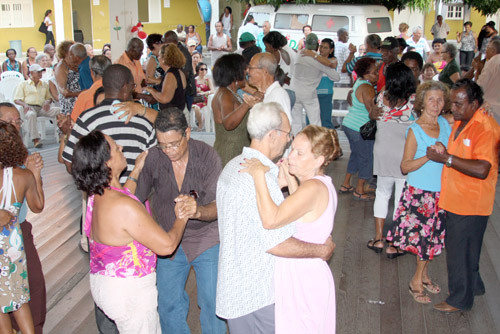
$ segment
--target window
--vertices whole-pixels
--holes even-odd
[[[262,27],[263,23],[270,20],[270,13],[256,12],[252,12],[248,14],[251,14],[254,18],[255,22],[257,23],[259,27]]]
[[[33,9],[32,0],[0,0],[0,28],[32,27],[35,27],[33,16]],[[39,23],[41,23],[44,17],[39,17]]]
[[[162,8],[161,6],[162,0],[138,0],[138,18],[141,23],[161,23],[161,12]]]
[[[308,14],[277,14],[275,18],[274,27],[276,29],[295,29],[302,30],[303,26],[307,25],[308,18]]]
[[[373,34],[371,33],[392,32],[390,20],[388,17],[382,17],[380,18],[367,18],[366,20],[368,33]]]
[[[447,11],[446,20],[462,20],[463,18],[463,11],[464,7],[459,5],[457,6],[447,6]]]
[[[344,16],[317,15],[313,15],[312,28],[313,31],[336,32],[341,28],[348,30],[349,26],[349,21],[348,17]]]

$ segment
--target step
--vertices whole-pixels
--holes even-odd
[[[58,233],[54,235],[46,242],[42,245],[37,247],[40,259],[43,263],[44,259],[48,257],[54,250],[58,248],[65,243],[68,239],[72,238],[75,234],[79,234],[79,227],[76,220],[74,220],[74,223],[68,225],[61,229]]]

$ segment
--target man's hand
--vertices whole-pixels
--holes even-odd
[[[14,220],[14,216],[9,211],[5,210],[0,210],[0,226],[4,226],[9,224]]]
[[[327,261],[331,258],[334,252],[336,245],[333,241],[332,237],[330,235],[324,244],[325,252],[324,251],[324,256],[321,257],[322,260]]]
[[[50,110],[51,101],[50,100],[46,100],[42,106],[42,109],[47,112]]]
[[[200,213],[198,210],[197,202],[193,197],[186,195],[180,195],[173,200],[177,203],[175,212],[178,219],[196,219],[200,217]]]
[[[357,50],[356,46],[351,43],[350,43],[348,47],[348,48],[350,52],[351,53],[355,53]]]
[[[427,147],[426,155],[428,159],[436,162],[445,163],[448,159],[450,155],[447,151],[445,146],[441,142],[437,141],[434,145]]]

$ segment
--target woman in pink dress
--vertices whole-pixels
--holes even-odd
[[[283,187],[288,187],[290,194],[278,207],[271,199],[265,180],[265,174],[269,168],[256,159],[247,160],[242,164],[245,168],[240,172],[248,172],[254,179],[257,197],[257,204],[264,228],[270,229],[279,228],[293,222],[296,226],[295,238],[306,242],[321,244],[325,242],[332,232],[337,202],[336,192],[329,176],[324,175],[324,169],[332,160],[340,156],[341,151],[336,131],[310,124],[300,132],[292,143],[288,160],[284,159],[280,162],[279,184]],[[317,258],[292,259],[277,257],[275,264],[275,319],[276,333],[313,333],[318,334],[335,333],[336,312],[335,305],[335,288],[332,273],[327,262]]]

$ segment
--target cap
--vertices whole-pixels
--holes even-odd
[[[43,68],[38,64],[34,64],[30,66],[29,69],[30,72],[36,72],[45,71],[45,68]]]
[[[187,42],[187,46],[196,46],[197,44],[195,40],[192,39]]]
[[[311,33],[306,37],[305,44],[305,48],[311,50],[316,50],[317,47],[319,42],[318,43],[318,38],[316,34],[312,33]]]
[[[399,43],[397,39],[393,37],[388,37],[384,39],[381,45],[381,48],[386,49],[391,49],[398,48],[400,44]]]
[[[252,33],[248,32],[245,32],[240,36],[239,41],[240,42],[249,42],[254,41],[256,40],[254,35]]]

